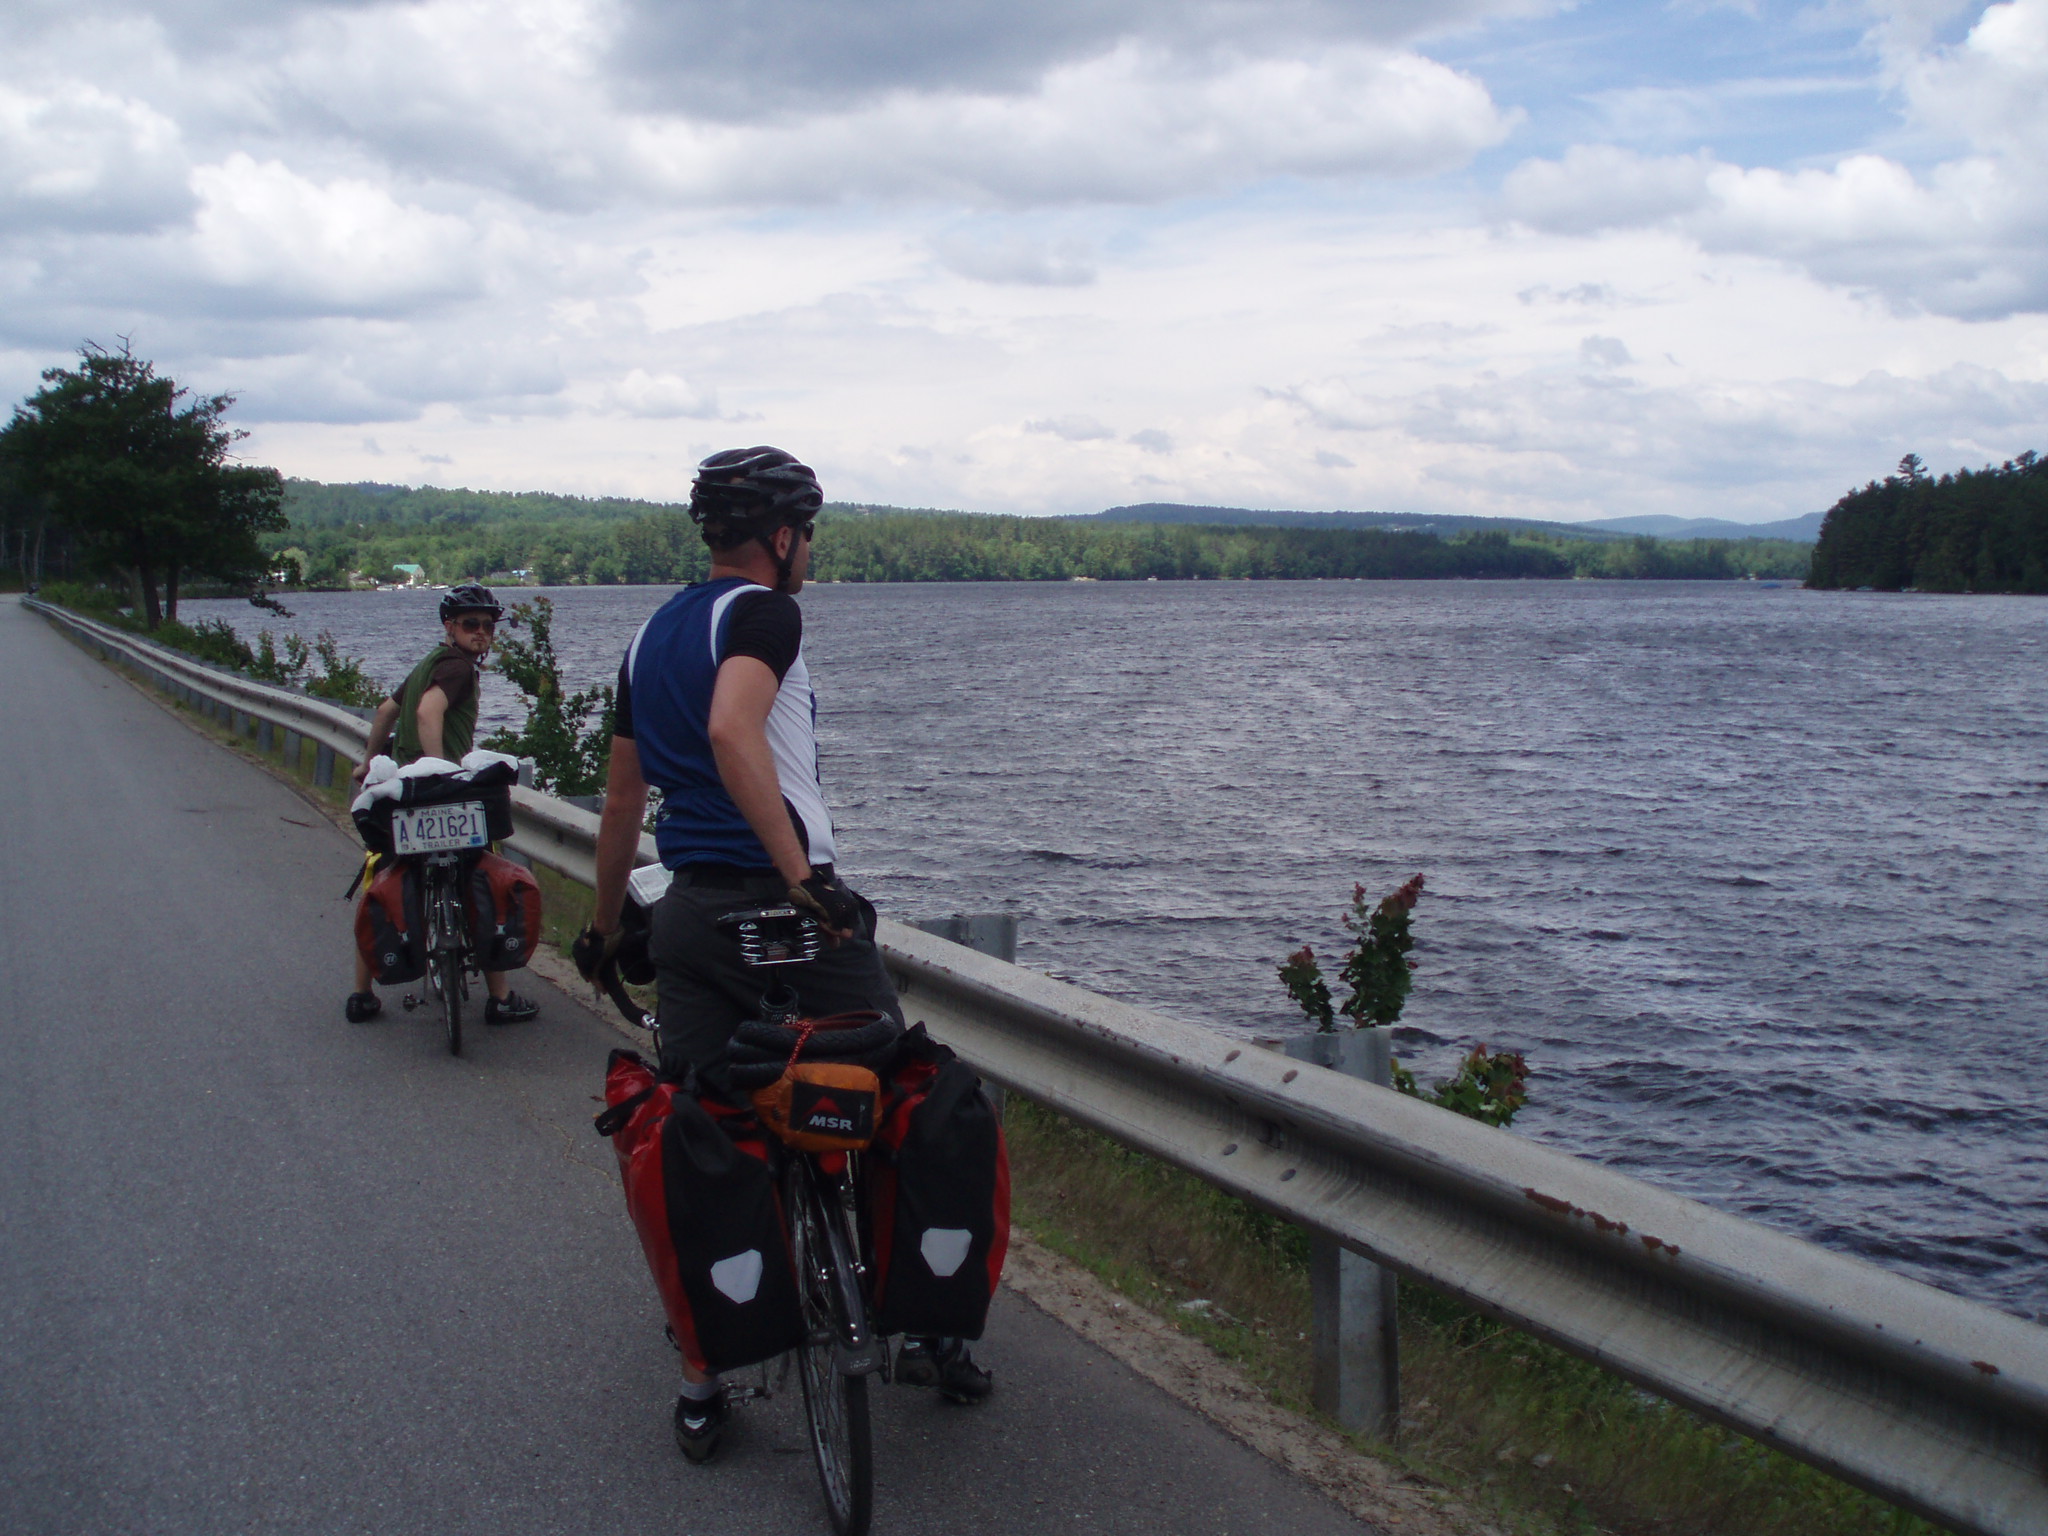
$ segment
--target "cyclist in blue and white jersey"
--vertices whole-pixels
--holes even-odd
[[[806,580],[822,493],[813,471],[786,452],[766,446],[717,453],[700,464],[688,508],[712,554],[709,580],[686,587],[644,623],[626,653],[618,678],[615,732],[598,843],[595,921],[577,943],[578,964],[590,975],[615,941],[651,786],[662,792],[654,836],[671,884],[653,912],[650,953],[656,965],[661,1069],[671,1078],[721,1062],[734,1029],[758,1009],[761,980],[741,964],[736,940],[716,925],[727,912],[784,901],[810,910],[832,941],[815,961],[791,969],[790,980],[807,1017],[868,1008],[904,1018],[874,939],[875,911],[836,874],[837,847],[819,776],[815,696],[802,648],[802,615],[795,598]],[[956,1401],[978,1401],[992,1385],[960,1340],[906,1340],[895,1379],[935,1387]],[[709,1458],[726,1419],[722,1392],[715,1380],[697,1381],[688,1366],[674,1418],[678,1442],[693,1461]]]

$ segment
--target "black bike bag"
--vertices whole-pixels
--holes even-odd
[[[414,981],[425,973],[425,936],[420,871],[417,862],[384,863],[366,890],[355,917],[356,946],[380,985],[394,985]]]
[[[483,970],[501,972],[521,968],[529,963],[541,935],[542,901],[540,886],[531,871],[500,855],[484,852],[477,855],[471,868],[465,895],[474,950]]]
[[[1009,1170],[1001,1125],[977,1075],[948,1049],[926,1039],[921,1023],[905,1035],[903,1057],[887,1088],[888,1106],[868,1158],[875,1261],[876,1328],[879,1333],[979,1339],[1002,1270],[1009,1236]]]
[[[806,1338],[789,1244],[773,1170],[779,1152],[751,1109],[736,1108],[714,1098],[698,1099],[694,1080],[682,1085],[660,1080],[645,1059],[626,1049],[610,1053],[605,1092],[608,1108],[594,1122],[599,1133],[611,1138],[619,1164],[628,1208],[662,1300],[669,1327],[685,1359],[700,1372],[724,1371],[761,1361],[795,1348]]]

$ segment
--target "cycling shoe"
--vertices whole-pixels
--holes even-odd
[[[488,1025],[500,1025],[527,1021],[537,1016],[540,1008],[537,1003],[513,991],[508,991],[503,999],[492,997],[487,1001],[484,1014],[484,1022]]]
[[[382,1010],[381,999],[373,992],[358,992],[349,994],[345,1002],[345,1018],[352,1023],[363,1023],[375,1018]]]
[[[936,1387],[948,1401],[964,1404],[978,1403],[991,1395],[993,1384],[992,1373],[975,1365],[964,1340],[906,1337],[899,1349],[893,1379],[900,1384],[919,1387]]]
[[[721,1388],[712,1398],[698,1400],[679,1394],[674,1408],[674,1434],[678,1447],[690,1462],[701,1464],[711,1459],[718,1447],[729,1416],[725,1390]]]

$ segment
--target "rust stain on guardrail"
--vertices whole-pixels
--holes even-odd
[[[1629,1228],[1626,1222],[1608,1218],[1600,1213],[1583,1208],[1561,1198],[1545,1194],[1533,1188],[1524,1188],[1525,1197],[1542,1208],[1555,1214],[1588,1221],[1599,1231],[1628,1235]],[[1639,1234],[1638,1239],[1649,1253],[1665,1254],[1674,1259],[1680,1255],[1679,1247],[1647,1234]]]

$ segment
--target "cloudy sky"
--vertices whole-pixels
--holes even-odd
[[[11,0],[0,15],[0,388],[17,400],[83,340],[132,343],[186,383],[236,393],[252,456],[306,477],[679,498],[697,457],[733,443],[777,442],[817,465],[833,498],[1043,514],[1151,500],[1584,518],[1655,512],[1767,520],[1816,510],[1913,449],[1940,470],[2048,448],[2048,0],[1986,5],[1927,0],[1586,0],[386,0]]]

